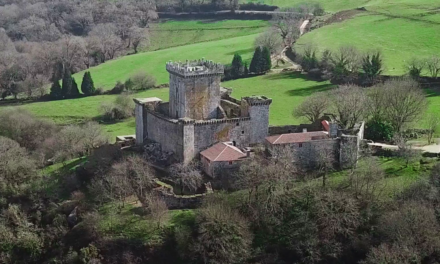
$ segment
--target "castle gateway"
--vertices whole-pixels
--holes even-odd
[[[136,106],[135,110],[136,120],[136,145],[143,145],[149,140],[160,144],[163,151],[172,152],[175,160],[186,163],[197,157],[200,152],[219,142],[231,142],[235,146],[242,148],[259,143],[263,143],[268,134],[269,122],[269,108],[272,100],[263,96],[257,96],[245,97],[240,100],[230,97],[230,90],[220,87],[221,77],[224,72],[223,65],[204,60],[182,62],[168,62],[166,68],[170,75],[169,103],[157,98],[134,99]]]

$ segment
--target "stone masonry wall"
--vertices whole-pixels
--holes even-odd
[[[269,129],[269,109],[270,105],[254,105],[248,107],[249,115],[251,119],[251,123],[250,138],[249,144],[254,144],[263,143],[265,139],[268,135]]]
[[[221,106],[226,113],[228,117],[240,117],[241,115],[241,108],[239,104],[226,100],[222,99],[221,102]]]
[[[307,129],[308,132],[318,131],[322,131],[322,127],[318,125],[314,124],[301,124],[299,125],[295,125],[275,126],[270,126],[269,129],[269,135],[277,135],[289,133],[302,133],[303,129]]]
[[[217,118],[217,108],[219,107],[220,99],[220,83],[221,75],[215,75],[183,77],[170,73],[170,97],[169,112],[171,117],[178,118],[188,117],[197,120],[202,120]]]
[[[339,161],[339,139],[326,139],[324,140],[315,140],[302,143],[296,143],[279,145],[275,145],[269,144],[266,140],[266,146],[272,155],[276,155],[281,152],[286,148],[288,148],[293,151],[294,156],[296,162],[305,168],[312,168],[318,166],[318,162],[321,157],[324,154],[330,158],[336,165]]]
[[[216,143],[220,142],[231,141],[235,141],[238,147],[246,147],[249,145],[251,138],[250,139],[251,132],[253,129],[250,118],[233,118],[235,119],[223,120],[215,120],[204,122],[196,122],[194,126],[194,135],[195,153],[198,153],[202,151]]]
[[[181,159],[182,154],[183,136],[182,126],[178,122],[177,120],[168,120],[156,114],[150,113],[152,112],[148,112],[144,118],[146,119],[147,129],[146,136],[151,140],[157,142],[161,144],[162,150],[166,151],[170,151],[174,152],[177,157],[175,158]]]

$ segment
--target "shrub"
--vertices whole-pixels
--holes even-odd
[[[420,77],[425,67],[425,62],[422,60],[415,58],[414,58],[409,61],[408,61],[406,65],[407,71],[409,76],[416,79]]]
[[[118,80],[114,87],[109,93],[112,94],[121,94],[125,89],[125,85],[119,81]]]
[[[366,124],[365,137],[366,138],[375,141],[391,141],[392,138],[394,134],[394,130],[392,126],[387,122],[378,120],[371,120]]]
[[[25,110],[21,109],[9,109],[11,110],[2,111],[0,115],[0,136],[4,136],[12,139],[18,142],[21,146],[26,148],[30,150],[35,150],[45,139],[50,137],[56,130],[56,126],[52,123],[41,119],[36,118],[34,115]]]
[[[143,71],[139,71],[131,76],[130,78],[126,80],[125,84],[125,88],[128,90],[144,90],[152,88],[156,85],[156,81],[155,77]]]
[[[304,49],[301,60],[301,64],[302,68],[306,71],[309,71],[318,67],[319,63],[319,62],[316,55],[317,50],[315,46],[310,44],[311,45],[307,45]]]
[[[100,106],[100,110],[102,114],[102,118],[106,121],[111,121],[120,120],[133,116],[134,103],[131,98],[127,95],[120,95],[116,98],[114,103],[104,103]]]
[[[13,140],[4,137],[0,137],[0,195],[3,196],[17,194],[24,188],[30,184],[32,179],[38,176],[35,163],[29,156],[26,150]]]
[[[104,94],[104,88],[100,87],[96,89],[94,93],[94,95],[100,95]]]
[[[378,52],[374,54],[367,54],[363,57],[362,58],[362,68],[364,73],[367,78],[374,78],[378,76],[382,73],[382,57],[380,52]]]

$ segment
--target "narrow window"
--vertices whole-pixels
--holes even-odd
[[[231,161],[229,161],[229,165],[232,165],[234,163]]]
[[[246,132],[243,131],[240,133],[244,134]]]
[[[239,123],[236,123],[236,126],[239,126]]]
[[[299,148],[302,148],[302,143],[299,143]]]
[[[233,146],[236,146],[236,141],[233,141]]]

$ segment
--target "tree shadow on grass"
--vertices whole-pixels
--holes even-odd
[[[254,50],[254,48],[249,48],[247,49],[238,50],[231,52],[225,54],[228,55],[233,55],[237,54],[241,55],[253,52]],[[232,62],[232,57],[231,60]]]
[[[288,95],[293,96],[309,96],[314,93],[326,91],[336,86],[332,84],[327,81],[319,81],[312,79],[308,76],[304,74],[297,72],[286,72],[288,73],[283,73],[267,75],[262,78],[269,80],[279,80],[286,79],[291,80],[300,79],[316,83],[318,85],[312,85],[304,88],[294,89],[284,92]]]
[[[321,84],[323,85],[318,85],[305,88],[295,89],[290,90],[285,92],[287,95],[292,96],[302,96],[304,97],[309,96],[315,93],[320,92],[328,91],[330,89],[334,87],[334,85],[330,84]]]

